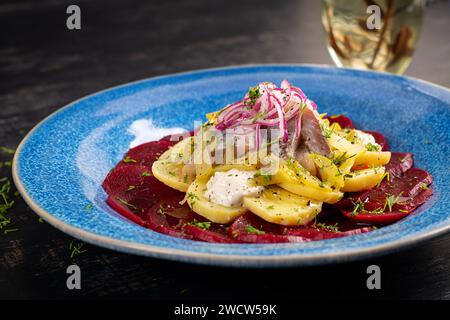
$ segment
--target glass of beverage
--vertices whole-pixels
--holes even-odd
[[[322,0],[321,16],[322,24],[326,32],[327,48],[334,62],[339,66],[378,70],[401,74],[405,71],[411,62],[414,50],[419,37],[426,1],[422,0]]]

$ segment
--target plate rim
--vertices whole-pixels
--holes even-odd
[[[244,68],[273,67],[308,67],[324,69],[334,69],[366,74],[377,74],[393,78],[410,80],[443,90],[450,94],[450,88],[421,79],[409,76],[392,74],[380,71],[354,69],[350,68],[343,68],[325,64],[295,63],[260,63],[256,64],[242,64],[211,68],[197,69],[179,72],[144,78],[110,87],[104,89],[79,98],[57,109],[38,122],[24,137],[19,144],[13,157],[12,174],[13,180],[19,193],[31,209],[48,223],[59,230],[82,241],[116,251],[176,261],[209,265],[237,267],[285,267],[329,264],[360,260],[365,258],[378,256],[410,247],[416,243],[435,237],[450,231],[450,223],[406,239],[400,239],[381,244],[377,244],[367,248],[353,249],[348,252],[338,252],[307,254],[293,254],[280,256],[274,255],[227,255],[189,251],[185,250],[158,246],[117,239],[109,236],[100,235],[88,230],[73,226],[55,217],[37,204],[28,193],[21,181],[18,168],[19,156],[24,146],[36,130],[50,119],[81,101],[102,93],[118,89],[123,87],[132,86],[148,80],[155,80],[188,74]]]

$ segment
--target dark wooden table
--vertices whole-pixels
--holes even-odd
[[[66,9],[70,1],[25,1],[3,0],[0,5],[0,145],[14,149],[28,130],[47,115],[73,100],[98,90],[137,79],[192,69],[251,63],[292,62],[331,64],[325,45],[319,18],[319,1],[307,1],[234,1],[183,0],[177,1],[101,1],[83,0],[75,1],[82,9],[82,28],[79,32],[66,30]],[[0,298],[32,298],[115,297],[161,299],[219,299],[240,298],[271,299],[334,298],[413,298],[450,299],[450,234],[417,245],[413,248],[383,257],[352,263],[320,267],[262,270],[245,270],[208,267],[176,263],[118,253],[90,245],[82,246],[86,251],[71,258],[70,237],[39,220],[20,198],[9,213],[16,231],[0,235]],[[421,39],[408,74],[450,87],[450,1],[433,1],[428,9]],[[66,288],[66,269],[74,260],[82,269],[82,289],[70,291]],[[369,291],[366,287],[366,267],[372,264],[380,265],[382,273],[382,290]],[[1,168],[1,176],[11,176],[7,165]],[[3,153],[1,161],[7,161],[11,156]]]

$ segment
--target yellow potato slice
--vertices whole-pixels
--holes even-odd
[[[309,171],[304,168],[296,161],[291,159],[283,160],[278,158],[272,161],[272,165],[268,167],[264,167],[259,170],[256,175],[255,180],[256,185],[264,186],[269,185],[285,183],[301,183],[308,186],[314,187],[318,187],[321,185],[321,181],[316,177],[312,175]]]
[[[342,152],[346,152],[346,154],[350,157],[356,157],[361,153],[365,151],[365,147],[363,145],[359,144],[353,144],[345,138],[340,136],[339,135],[335,133],[331,133],[327,139],[328,144],[334,149]]]
[[[206,188],[206,181],[196,179],[189,187],[186,194],[186,200],[191,209],[198,214],[204,217],[213,222],[223,224],[228,224],[247,211],[245,207],[241,206],[237,207],[226,207],[209,201],[204,195]]]
[[[183,164],[175,164],[167,160],[158,160],[153,163],[152,168],[152,173],[154,177],[163,183],[170,187],[183,192],[186,192],[189,186],[192,181],[188,175],[183,175],[182,170]]]
[[[190,157],[190,148],[192,140],[192,137],[182,140],[171,148],[167,150],[160,156],[158,160],[153,163],[152,168],[152,175],[160,181],[168,186],[185,193],[192,181],[191,177],[183,173],[182,169],[184,165],[184,159]]]
[[[391,152],[387,152],[366,151],[357,156],[356,160],[355,161],[354,166],[368,165],[369,166],[379,166],[386,165],[390,160],[391,156]]]
[[[321,210],[322,203],[299,196],[276,186],[271,186],[264,189],[262,194],[256,197],[244,197],[243,205],[249,210],[263,219],[269,222],[282,225],[290,226],[305,225],[315,218],[315,217]]]
[[[314,162],[319,169],[320,174],[322,181],[327,183],[338,190],[342,188],[344,184],[344,172],[333,163],[333,161],[323,156],[316,154],[309,154],[310,157]]]
[[[298,195],[318,201],[324,202],[326,203],[333,204],[339,201],[343,196],[343,192],[337,191],[330,188],[329,186],[323,185],[323,187],[313,187],[305,185],[301,183],[282,183],[278,185],[281,186],[280,187]]]
[[[350,173],[345,176],[345,182],[344,186],[341,190],[345,192],[356,192],[370,189],[376,186],[380,182],[384,175],[385,171],[385,167],[376,167],[374,168],[366,169],[362,170],[354,171]]]
[[[160,156],[159,160],[166,159],[173,163],[181,164],[183,163],[187,163],[192,155],[194,138],[192,137],[187,137],[176,144],[170,148]]]

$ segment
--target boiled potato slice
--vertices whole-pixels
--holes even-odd
[[[169,159],[173,163],[181,164],[183,163],[187,163],[192,155],[194,138],[192,137],[187,137],[176,144],[170,148],[164,153],[160,157],[159,159]]]
[[[164,152],[152,166],[152,174],[161,182],[179,191],[186,192],[192,180],[189,176],[183,173],[182,169],[184,165],[184,160],[190,157],[192,141],[192,136],[179,142],[175,145]]]
[[[376,186],[380,182],[384,175],[385,171],[385,167],[376,167],[374,168],[366,169],[362,170],[354,171],[350,173],[345,176],[345,182],[344,186],[341,190],[345,192],[356,192],[370,189]]]
[[[173,163],[168,160],[161,159],[154,162],[152,166],[152,173],[154,177],[163,183],[170,187],[185,193],[189,186],[192,181],[188,175],[183,175],[182,171],[183,165]]]
[[[290,226],[305,225],[315,218],[315,217],[321,210],[322,203],[299,196],[276,186],[271,186],[266,188],[261,195],[254,197],[244,197],[243,204],[249,210],[263,219],[269,222],[282,225]]]
[[[259,170],[256,175],[255,180],[256,185],[260,185],[264,186],[269,185],[284,183],[301,183],[308,186],[317,187],[321,186],[321,181],[316,177],[312,175],[309,171],[304,168],[296,161],[291,159],[285,160],[277,158],[279,159],[274,160],[272,165],[269,167],[264,167]]]
[[[186,195],[186,199],[188,204],[193,211],[202,216],[213,222],[222,224],[226,224],[231,222],[248,210],[246,208],[241,206],[237,207],[226,207],[209,201],[204,195],[206,189],[206,181],[197,179],[188,187]]]
[[[344,184],[344,174],[341,169],[336,166],[333,161],[323,156],[316,154],[309,154],[310,157],[314,162],[319,169],[320,174],[322,181],[327,183],[338,190],[342,188]]]
[[[357,144],[352,144],[351,142],[335,133],[331,133],[327,139],[328,144],[334,149],[342,152],[346,152],[346,154],[350,157],[356,157],[361,153],[365,151],[365,147],[363,145]]]
[[[279,186],[291,192],[301,196],[309,198],[314,200],[328,203],[333,204],[339,201],[343,196],[343,192],[337,191],[330,188],[329,186],[323,185],[323,187],[314,187],[310,186],[300,183],[280,183]]]
[[[391,156],[391,152],[387,152],[366,151],[357,156],[356,160],[355,161],[354,166],[368,165],[369,166],[379,166],[386,165],[390,160]]]

